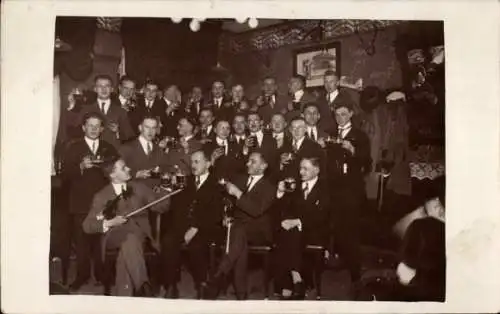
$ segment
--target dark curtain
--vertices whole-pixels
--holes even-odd
[[[96,27],[96,21],[95,17],[56,17],[56,34],[63,40],[72,46],[72,50],[68,52],[64,52],[56,53],[55,58],[55,69],[56,73],[65,72],[73,81],[85,81],[92,72],[93,64],[91,54],[94,43]]]
[[[134,18],[124,18],[122,26],[122,37],[126,55],[126,73],[136,79],[140,86],[147,78],[155,80],[160,84],[162,88],[170,84],[177,84],[184,93],[194,85],[200,85],[205,88],[209,86],[211,78],[211,68],[217,63],[218,45],[218,40],[220,32],[220,23],[211,21],[203,22],[198,32],[192,32],[189,27],[189,19],[177,24],[172,23],[170,19]]]

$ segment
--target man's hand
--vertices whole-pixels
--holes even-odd
[[[281,222],[281,224],[282,228],[288,231],[289,230],[295,227],[298,227],[300,232],[301,230],[301,223],[300,219],[286,219]]]
[[[223,219],[222,223],[224,227],[228,227],[230,223],[231,224],[233,222],[233,218],[231,217],[225,216]]]
[[[354,154],[355,150],[355,148],[350,141],[346,140],[343,140],[342,144],[342,148],[346,149],[347,150],[352,154]]]
[[[211,157],[211,162],[212,164],[219,158],[226,153],[224,147],[220,147],[216,149],[215,149],[212,154]]]
[[[167,107],[166,111],[167,115],[169,115],[174,111],[179,108],[179,104],[177,103],[172,103],[171,105]]]
[[[104,220],[103,224],[104,228],[105,229],[109,229],[109,228],[118,226],[123,224],[127,222],[127,218],[126,218],[123,216],[117,216],[109,220]]]
[[[317,140],[317,143],[323,148],[327,147],[326,146],[325,139],[321,137],[322,138],[318,138]]]
[[[292,157],[291,153],[282,153],[280,156],[280,164],[284,166],[285,165],[289,164],[292,158],[291,155]]]
[[[88,169],[94,167],[94,162],[93,164],[91,157],[89,156],[87,156],[83,158],[81,163],[80,164],[80,168],[82,171],[86,169]]]
[[[151,170],[140,170],[136,172],[136,178],[141,179],[145,179],[150,177],[151,175]]]
[[[243,193],[237,186],[230,182],[226,182],[226,190],[228,193],[229,194],[234,196],[238,199],[240,198]]]
[[[184,236],[184,240],[186,244],[190,244],[189,243],[194,237],[197,233],[199,228],[191,227],[186,232]]]
[[[283,180],[281,181],[279,181],[278,186],[277,192],[280,193],[284,193],[286,192],[285,183]]]
[[[113,133],[117,133],[119,131],[119,127],[118,123],[112,122],[111,121],[108,125],[108,127]]]

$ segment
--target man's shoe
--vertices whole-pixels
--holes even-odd
[[[213,277],[212,278],[209,282],[208,282],[205,290],[203,294],[203,299],[208,300],[216,300],[220,292],[223,287],[225,280],[224,281],[225,277],[224,275],[218,275]]]
[[[303,300],[305,299],[306,291],[305,284],[302,282],[298,282],[294,284],[293,289],[292,299],[295,300]]]

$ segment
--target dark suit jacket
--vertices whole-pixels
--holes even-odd
[[[350,141],[355,148],[355,152],[352,156],[349,152],[336,144],[327,146],[328,164],[328,168],[329,178],[335,186],[343,187],[351,191],[357,191],[364,188],[363,179],[365,174],[370,171],[371,164],[370,147],[370,143],[366,134],[362,131],[353,127],[347,134],[344,139]],[[343,174],[343,165],[344,161],[347,165],[347,174]]]
[[[163,103],[164,110],[160,117],[162,125],[162,129],[160,133],[161,137],[168,136],[174,137],[178,136],[178,132],[177,127],[179,120],[186,115],[185,112],[184,105],[180,104],[179,108],[172,112],[168,116],[166,113],[166,109],[168,106],[166,101],[163,99],[158,101]]]
[[[270,214],[270,209],[274,201],[276,193],[276,188],[264,176],[255,184],[251,190],[243,194],[235,203],[236,209],[234,213],[235,224],[242,225],[244,226],[249,241],[258,243],[271,241],[272,237],[271,221]],[[233,182],[241,191],[245,191],[248,179],[248,175],[243,176],[238,176]]]
[[[172,213],[170,227],[167,233],[183,237],[186,231],[191,227],[199,228],[196,237],[200,237],[209,241],[215,241],[220,235],[222,231],[222,223],[223,205],[222,188],[219,184],[216,177],[211,173],[197,191],[195,188],[195,176],[190,176],[187,181],[187,185],[184,191],[172,198]]]
[[[129,119],[128,114],[121,106],[120,102],[116,99],[112,99],[111,104],[105,116],[104,127],[104,131],[100,137],[118,149],[121,143],[125,142],[131,139],[136,135],[132,128]],[[84,106],[81,112],[81,121],[83,121],[83,117],[86,113],[91,112],[96,112],[102,114],[102,113],[97,102],[90,105]],[[110,122],[119,124],[119,138],[117,138],[116,134],[111,131],[108,126]]]
[[[293,100],[294,100],[293,96],[289,96],[289,98],[287,104],[288,111],[286,115],[286,120],[289,122],[293,119],[300,116],[303,111],[305,105],[311,103],[315,103],[316,101],[316,97],[312,94],[306,91],[305,90],[303,95],[298,103],[294,103]],[[290,109],[290,106],[292,106],[292,109]]]
[[[328,102],[326,90],[317,101],[317,105],[319,106],[321,118],[320,117],[319,125],[322,129],[329,133],[335,133],[337,125],[336,126],[334,109],[336,105],[348,103],[353,105],[353,101],[350,95],[342,89],[338,89],[339,93],[332,102]]]
[[[90,208],[91,202],[95,193],[108,183],[108,179],[100,167],[95,167],[81,171],[80,164],[84,157],[92,155],[92,152],[83,138],[80,138],[69,143],[63,154],[62,174],[64,181],[68,184],[69,192],[69,211],[73,214],[87,214]],[[100,155],[102,159],[107,160],[119,155],[114,147],[105,141],[100,139],[96,155]]]
[[[231,179],[237,174],[242,174],[245,170],[245,166],[246,156],[243,155],[242,151],[241,146],[234,141],[228,139],[228,151],[227,155],[220,156],[215,162],[213,166],[214,177],[220,178]],[[219,146],[216,140],[205,144],[204,147],[211,155]]]
[[[165,105],[164,101],[157,99],[154,100],[153,105],[151,109],[146,107],[144,98],[142,98],[137,101],[137,106],[129,112],[130,122],[131,120],[131,125],[136,135],[140,134],[138,128],[144,116],[149,115],[156,117],[161,120],[165,113]]]
[[[278,157],[279,159],[277,145],[276,141],[271,134],[263,130],[263,136],[262,141],[259,147],[257,142],[255,147],[250,148],[249,152],[247,156],[253,152],[258,151],[262,152],[266,156],[268,163],[268,172],[272,172],[277,167],[278,163]]]
[[[280,179],[288,177],[294,177],[298,182],[299,174],[300,162],[302,158],[307,157],[312,157],[312,156],[320,158],[320,172],[326,171],[326,157],[325,153],[322,149],[317,143],[306,137],[305,137],[298,151],[294,152],[293,144],[293,140],[287,141],[280,151],[280,153],[289,152],[293,152],[293,160],[287,165],[282,169]]]
[[[165,170],[163,166],[163,163],[165,159],[164,152],[157,144],[153,144],[153,148],[151,154],[147,156],[144,151],[138,138],[122,145],[119,151],[122,157],[128,166],[131,170],[131,174],[134,179],[137,171],[142,170],[152,169],[159,165],[161,171]],[[148,186],[152,188],[156,185],[160,183],[160,178],[150,178],[148,179],[143,179],[144,183]]]
[[[258,107],[258,111],[257,111],[262,118],[265,124],[269,123],[271,119],[274,114],[279,113],[286,114],[288,110],[287,107],[288,103],[286,97],[275,95],[275,104],[265,101],[265,96],[261,96],[264,102],[264,105]]]
[[[109,201],[114,200],[117,196],[111,184],[108,184],[97,193],[93,199],[91,208],[86,218],[83,223],[83,228],[86,233],[103,233],[103,220],[100,216]],[[125,215],[159,198],[167,193],[155,193],[143,183],[135,181],[130,181],[127,185],[132,190],[132,194],[129,198],[119,200],[117,204],[117,215]],[[102,240],[103,250],[106,246],[106,242],[110,233],[126,231],[135,233],[142,238],[149,238],[153,241],[149,219],[148,210],[144,211],[133,216],[123,225],[111,228],[104,236]],[[164,212],[169,209],[170,199],[168,199],[155,205],[149,209],[156,212]]]
[[[276,204],[278,208],[280,219],[278,219],[276,228],[281,228],[281,221],[288,219],[300,219],[302,226],[302,233],[304,244],[310,244],[327,246],[329,239],[329,216],[331,203],[330,199],[330,195],[328,187],[320,177],[308,195],[307,199],[304,199],[301,187],[302,183],[299,180],[295,191],[291,193],[285,193],[281,199],[277,199]]]
[[[232,102],[231,98],[227,97],[223,97],[220,107],[216,107],[214,99],[210,99],[207,104],[208,107],[212,108],[214,115],[218,120],[222,119],[231,122],[233,116],[236,109],[232,107]]]

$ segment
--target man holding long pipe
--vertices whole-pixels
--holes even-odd
[[[169,209],[170,202],[168,198],[172,193],[168,194],[163,192],[160,198],[149,188],[141,182],[131,181],[130,170],[122,159],[116,159],[102,166],[111,182],[95,195],[90,211],[83,223],[83,228],[86,233],[103,233],[102,245],[103,251],[113,249],[119,249],[116,265],[116,280],[117,296],[151,296],[151,286],[149,282],[143,252],[143,242],[148,239],[153,240],[150,226],[146,209],[150,209],[157,212],[163,212]],[[106,215],[106,210],[112,203],[115,207],[113,216]],[[155,241],[151,241],[151,245],[155,245]]]

